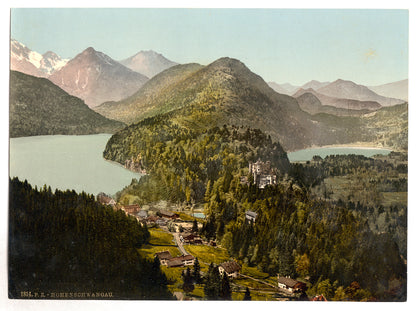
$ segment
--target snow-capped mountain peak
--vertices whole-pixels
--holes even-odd
[[[62,58],[53,52],[49,51],[42,55],[35,51],[33,51],[23,44],[16,40],[12,38],[10,47],[11,65],[11,69],[22,72],[28,74],[41,77],[46,77],[50,75],[55,71],[63,67],[68,61],[68,60]]]

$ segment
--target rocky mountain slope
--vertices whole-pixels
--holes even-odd
[[[10,76],[10,137],[32,136],[39,135],[73,135],[101,133],[112,133],[124,127],[123,123],[111,120],[104,117],[93,111],[80,99],[70,95],[48,80],[44,78],[39,78],[15,71],[11,71]]]
[[[136,92],[148,79],[148,78],[122,65],[105,54],[90,47],[79,54],[58,71],[56,71],[48,78],[53,82],[70,94],[83,99],[88,106],[93,107],[107,101],[118,100],[129,96]]]

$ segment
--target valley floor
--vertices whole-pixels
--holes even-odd
[[[201,268],[201,273],[202,277],[207,273],[209,265],[212,262],[218,265],[226,261],[233,260],[225,249],[219,246],[199,245],[177,245],[178,239],[174,239],[174,233],[169,232],[167,229],[154,228],[149,230],[152,235],[148,244],[139,251],[150,259],[153,259],[156,253],[167,250],[174,256],[180,255],[182,246],[186,252],[198,258]],[[232,300],[243,300],[245,290],[247,286],[251,294],[252,300],[267,301],[284,301],[293,299],[295,297],[288,292],[278,288],[277,277],[260,271],[256,268],[242,264],[242,270],[237,279],[231,279],[230,283],[232,291]],[[173,267],[161,266],[162,271],[165,273],[168,279],[168,288],[179,300],[204,300],[204,285],[200,284],[195,284],[194,290],[187,294],[183,291],[182,286],[183,282],[181,274],[187,267]]]

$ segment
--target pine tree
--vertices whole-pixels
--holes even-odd
[[[194,219],[192,228],[192,232],[198,232],[198,224],[196,219]]]
[[[199,284],[201,281],[200,269],[200,265],[198,259],[199,258],[195,258],[193,273],[193,279],[195,283]]]
[[[243,300],[247,301],[251,301],[251,296],[250,291],[248,287],[246,287],[246,288]]]
[[[183,279],[184,283],[183,282],[183,287],[182,287],[185,292],[188,293],[192,292],[194,289],[193,280],[191,272],[189,267],[187,267],[186,272],[182,274]]]
[[[226,273],[224,272],[221,278],[220,289],[220,298],[223,300],[232,300],[231,293],[231,289],[228,277]]]
[[[210,300],[218,300],[220,293],[221,280],[220,275],[218,269],[219,268],[212,263],[211,263],[209,267],[209,268],[205,282],[204,291],[205,297]]]

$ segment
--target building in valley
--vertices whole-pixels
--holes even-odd
[[[282,289],[289,291],[291,293],[306,291],[306,284],[295,279],[293,279],[289,277],[282,277],[278,276],[278,286],[281,290]]]
[[[225,272],[227,274],[228,278],[234,278],[234,279],[238,277],[240,270],[241,272],[241,267],[237,262],[233,261],[223,262],[219,267],[218,266],[219,272],[222,276]]]

